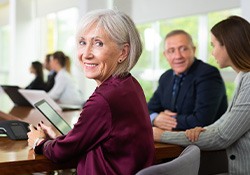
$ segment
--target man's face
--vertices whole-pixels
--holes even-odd
[[[187,36],[183,34],[178,34],[169,37],[165,40],[165,44],[164,55],[169,63],[171,67],[176,74],[180,74],[183,73],[188,70],[194,61],[195,53],[195,48],[190,41],[189,41]]]

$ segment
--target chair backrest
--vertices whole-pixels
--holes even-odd
[[[148,167],[143,169],[136,174],[137,175],[198,175],[199,168],[200,162],[200,149],[195,145],[189,145],[189,146],[185,148],[182,152],[179,157],[176,158],[169,162],[159,164]]]

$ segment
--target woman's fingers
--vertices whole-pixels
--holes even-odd
[[[33,131],[38,129],[34,126],[34,125],[30,124],[29,127],[30,131]]]
[[[190,129],[185,131],[185,134],[188,139],[192,142],[196,142],[198,139],[201,132],[205,131],[205,129],[201,127],[195,127],[197,128]]]

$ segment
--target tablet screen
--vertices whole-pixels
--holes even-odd
[[[52,108],[45,100],[42,100],[34,104],[37,109],[55,126],[53,127],[56,127],[60,133],[64,135],[66,134],[72,129],[68,123]]]

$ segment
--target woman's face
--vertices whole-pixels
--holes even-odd
[[[225,45],[221,45],[219,41],[217,39],[212,33],[211,35],[211,44],[213,48],[212,50],[212,54],[215,58],[216,59],[218,64],[219,64],[220,68],[224,68],[229,66],[233,67],[231,60],[227,52]]]
[[[36,71],[34,67],[31,65],[29,69],[30,71],[30,73],[32,73],[36,75]]]
[[[53,56],[50,61],[50,68],[55,71],[58,72],[60,71],[61,67],[57,59],[53,59],[55,58]]]
[[[120,47],[112,40],[110,38],[104,30],[100,28],[97,30],[95,25],[84,32],[80,34],[77,40],[77,48],[78,58],[84,71],[86,78],[94,79],[97,83],[99,85],[112,75],[116,69],[119,63],[126,59],[125,55],[129,48],[125,46]]]

